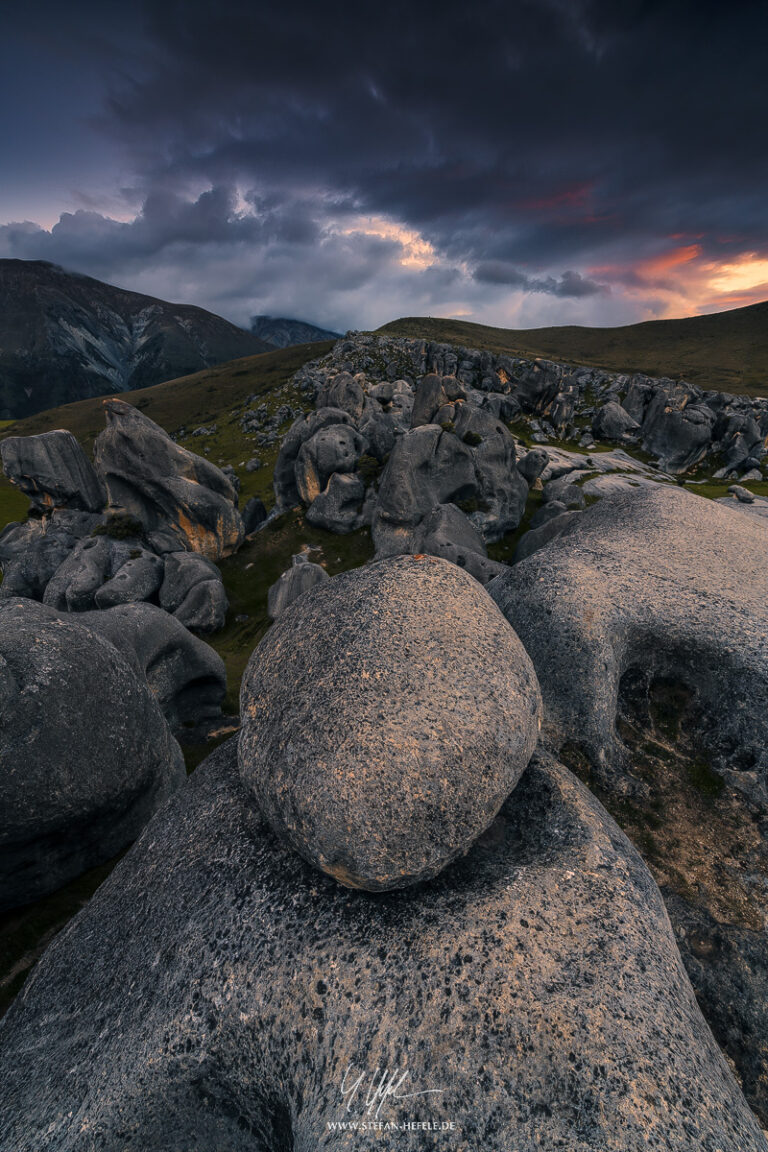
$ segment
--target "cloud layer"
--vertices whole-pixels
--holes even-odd
[[[286,3],[280,6],[149,1],[134,22],[100,13],[93,37],[94,5],[75,2],[62,12],[50,6],[66,56],[48,93],[51,104],[67,105],[66,62],[89,82],[72,93],[71,122],[84,172],[101,174],[73,192],[66,212],[53,195],[45,227],[8,222],[0,228],[0,255],[47,259],[137,289],[202,304],[243,323],[254,312],[301,315],[333,327],[370,326],[402,314],[454,314],[494,323],[614,323],[748,302],[768,294],[764,216],[768,163],[761,141],[768,97],[763,77],[764,13],[760,4],[565,0],[424,4]],[[20,83],[46,85],[34,66],[35,33],[21,27],[14,59]],[[43,139],[38,100],[19,136]],[[29,203],[40,204],[39,173]]]

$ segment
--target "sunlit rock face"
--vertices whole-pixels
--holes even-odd
[[[94,447],[96,466],[104,477],[111,506],[139,520],[147,533],[157,532],[177,539],[177,547],[199,552],[213,560],[227,556],[237,549],[244,536],[242,521],[236,506],[236,493],[228,477],[215,465],[179,446],[155,423],[132,406],[122,401],[111,399],[103,402],[108,426],[97,438]]]

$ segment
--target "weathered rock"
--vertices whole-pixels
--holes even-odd
[[[83,613],[76,618],[79,623],[108,640],[145,678],[171,728],[175,730],[190,722],[208,721],[221,715],[221,707],[226,691],[226,670],[223,660],[208,644],[193,635],[178,619],[156,606],[145,603],[128,603],[105,610]]]
[[[684,471],[703,457],[710,443],[715,422],[714,413],[703,405],[691,401],[691,391],[683,385],[670,385],[666,389],[658,388],[646,410],[642,425],[642,441],[644,449],[658,456],[662,465],[667,471],[675,473]]]
[[[171,613],[187,627],[201,633],[209,633],[220,630],[224,626],[228,607],[228,600],[219,569],[209,560],[196,553],[176,552],[165,555],[165,574],[159,593],[160,606]]]
[[[256,456],[252,457],[246,462],[245,467],[246,472],[252,473],[258,470],[263,466],[260,458]]]
[[[221,630],[225,626],[229,602],[223,583],[219,577],[195,583],[173,614],[185,627],[199,633],[208,634]]]
[[[293,600],[319,583],[328,579],[328,575],[321,565],[309,562],[305,554],[300,554],[292,557],[292,566],[281,574],[277,582],[271,586],[268,592],[268,613],[271,619],[276,620]]]
[[[142,550],[137,539],[116,540],[105,535],[87,537],[79,541],[56,570],[47,585],[43,597],[43,603],[55,609],[78,612],[92,609],[96,605],[95,595],[131,559],[132,553],[138,552],[144,556],[150,555]],[[156,590],[158,581],[152,590]]]
[[[522,535],[516,546],[514,557],[514,563],[518,563],[572,529],[581,513],[577,510],[568,511],[564,510],[560,514],[549,517]]]
[[[506,571],[488,588],[521,637],[537,668],[545,703],[545,731],[555,747],[577,739],[599,773],[623,772],[626,759],[614,727],[620,678],[633,668],[688,684],[699,704],[707,744],[725,778],[758,802],[768,805],[768,659],[763,640],[768,624],[768,576],[763,559],[768,548],[768,525],[671,485],[656,485],[606,497],[583,513],[569,533],[525,563]]]
[[[488,412],[464,404],[459,407],[455,422],[455,435],[470,446],[475,472],[478,509],[476,521],[485,541],[496,541],[519,524],[525,508],[528,488],[516,466],[516,447],[514,439],[508,429]]]
[[[102,609],[113,607],[120,604],[150,600],[158,591],[162,583],[164,574],[164,564],[161,558],[145,550],[141,550],[140,555],[130,557],[116,572],[111,578],[96,591],[93,598],[96,607]]]
[[[535,759],[491,826],[466,856],[428,885],[377,895],[347,890],[317,872],[273,838],[238,778],[234,740],[216,752],[157,816],[145,835],[73,923],[52,942],[5,1019],[0,1037],[0,1143],[16,1152],[123,1151],[128,1123],[132,1145],[146,1152],[233,1151],[286,1148],[330,1152],[345,1142],[333,1123],[372,1120],[364,1110],[385,1068],[396,1095],[429,1092],[430,1096],[380,1099],[378,1146],[402,1148],[404,1122],[454,1122],[455,1132],[414,1133],[413,1146],[489,1152],[558,1147],[572,1152],[693,1152],[765,1152],[767,1146],[701,1016],[680,961],[657,888],[636,852],[594,798],[563,768],[546,759]]]
[[[483,539],[468,517],[453,504],[437,505],[422,523],[422,534],[418,551],[444,559],[463,568],[483,584],[502,572],[504,565],[488,559]]]
[[[755,499],[753,493],[739,485],[734,484],[728,487],[728,493],[736,498],[740,503],[749,504],[753,503]]]
[[[421,379],[416,388],[411,416],[411,428],[441,422],[437,415],[441,409],[458,399],[464,399],[466,394],[461,386],[454,377],[442,377],[435,374],[428,374]]]
[[[267,517],[266,509],[262,500],[257,497],[252,497],[247,502],[242,512],[242,516],[245,534],[249,535],[255,531],[263,524]]]
[[[103,520],[99,515],[57,508],[52,514],[41,519],[32,518],[21,524],[10,524],[0,534],[0,562],[3,572],[3,582],[0,588],[0,597],[17,596],[38,600],[42,599],[49,581],[79,540],[88,536]]]
[[[529,486],[533,484],[542,474],[547,467],[549,460],[549,455],[546,450],[539,448],[528,451],[517,463],[517,469],[524,478]]]
[[[347,372],[340,372],[323,388],[317,399],[317,409],[328,408],[340,409],[348,413],[354,421],[359,420],[365,408],[365,394],[360,383]]]
[[[567,511],[566,504],[556,499],[541,505],[533,515],[530,521],[530,528],[535,529]]]
[[[108,426],[96,439],[94,449],[97,466],[104,476],[111,506],[137,518],[148,532],[160,530],[177,536],[178,546],[215,559],[228,555],[238,547],[244,536],[242,521],[236,507],[237,495],[228,477],[216,466],[176,444],[161,428],[131,405],[117,399],[104,400]]]
[[[0,909],[16,906],[51,892],[85,870],[107,860],[138,835],[151,813],[185,777],[182,756],[145,681],[113,645],[72,618],[56,618],[45,608],[27,599],[6,599],[0,608]]]
[[[317,495],[307,510],[306,519],[312,525],[336,533],[342,534],[354,531],[362,526],[366,519],[363,508],[363,503],[366,497],[365,487],[358,473],[344,474],[336,472],[331,476],[325,490]]]
[[[595,437],[605,440],[625,440],[639,429],[639,424],[624,407],[615,401],[609,401],[599,409],[592,421],[592,430]]]
[[[65,430],[55,430],[29,437],[11,436],[0,442],[0,454],[4,471],[9,480],[29,497],[33,507],[42,510],[65,507],[85,511],[96,512],[105,508],[106,494],[103,483],[72,433]]]
[[[377,890],[404,886],[432,876],[461,854],[488,825],[524,770],[538,738],[539,697],[535,677],[522,645],[474,579],[452,564],[424,557],[397,557],[340,575],[292,604],[252,655],[241,688],[240,772],[275,830],[310,861],[346,885]]]
[[[295,467],[297,458],[302,445],[325,426],[343,424],[352,425],[352,419],[349,413],[338,408],[323,407],[305,417],[298,418],[290,428],[283,439],[275,466],[273,482],[276,500],[276,506],[279,511],[284,511],[299,504],[299,494],[296,485]]]
[[[320,493],[324,491],[333,473],[350,473],[355,470],[356,464],[366,445],[361,435],[352,427],[342,424],[326,426],[318,431],[300,447],[295,466],[296,488],[304,505],[310,505]]]

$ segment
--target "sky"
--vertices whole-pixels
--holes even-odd
[[[349,2],[165,0],[112,4],[90,0],[5,0],[0,48],[0,256],[43,260],[163,299],[200,305],[246,327],[252,314],[298,317],[338,330],[373,328],[401,315],[452,316],[511,328],[561,324],[613,325],[727,309],[768,298],[768,24],[763,3],[639,0],[514,0]]]

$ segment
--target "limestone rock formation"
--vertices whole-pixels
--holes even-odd
[[[80,541],[89,536],[102,520],[99,515],[66,509],[58,509],[45,518],[31,518],[22,524],[10,523],[0,534],[0,562],[3,572],[3,581],[0,587],[0,598],[21,596],[41,601],[52,577]]]
[[[325,1152],[344,1146],[344,1136],[328,1125],[368,1119],[365,1102],[386,1068],[395,1093],[383,1097],[375,1143],[385,1149],[403,1148],[403,1121],[454,1123],[454,1132],[413,1132],[413,1146],[492,1152],[539,1148],[586,1152],[747,1152],[768,1147],[698,1009],[674,942],[659,893],[638,855],[595,799],[564,769],[546,758],[534,759],[507,803],[468,855],[428,884],[378,895],[344,889],[275,840],[239,779],[234,740],[216,752],[157,816],[141,840],[67,931],[53,941],[0,1029],[0,1144],[15,1151],[124,1152],[127,1142],[145,1152],[295,1150]]]
[[[401,887],[432,876],[463,853],[489,824],[523,772],[538,739],[539,693],[532,667],[516,636],[477,582],[453,564],[424,556],[394,558],[337,576],[291,604],[251,656],[241,687],[240,766],[244,779],[273,828],[309,860],[345,884],[376,890]]]
[[[0,908],[14,907],[52,891],[85,870],[110,858],[137,836],[155,809],[185,777],[182,756],[145,681],[113,645],[73,617],[61,618],[31,601],[8,598],[0,606]]]
[[[72,433],[65,430],[55,430],[37,435],[24,437],[12,436],[0,442],[0,454],[3,470],[8,479],[29,497],[33,507],[42,511],[54,508],[71,508],[89,512],[100,512],[106,504],[106,493],[103,483]]]
[[[120,400],[104,400],[107,428],[97,437],[94,447],[96,466],[104,477],[111,506],[139,520],[148,534],[157,530],[176,535],[178,547],[198,552],[214,560],[228,555],[237,549],[244,536],[242,521],[236,507],[236,493],[228,477],[215,465],[179,446],[156,424],[134,407]]]

